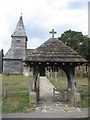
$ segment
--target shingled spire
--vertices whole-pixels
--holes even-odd
[[[22,15],[21,15],[16,27],[16,28],[13,34],[12,33],[12,37],[15,36],[26,36],[25,29],[23,21]]]
[[[12,38],[11,42],[11,46],[10,48],[3,58],[3,73],[17,74],[21,74],[23,73],[23,69],[22,60],[25,59],[26,55],[27,45],[27,37],[25,31],[23,20],[22,15],[21,15],[17,24],[16,28],[14,32],[11,36]]]

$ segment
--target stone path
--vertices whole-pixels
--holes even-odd
[[[53,89],[54,87],[46,77],[40,77],[40,101],[42,101],[47,103],[48,102],[52,102],[53,98]]]

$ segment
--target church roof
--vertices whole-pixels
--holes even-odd
[[[56,38],[51,38],[48,40],[36,49],[31,52],[29,56],[25,59],[25,61],[36,62],[82,62],[82,63],[86,62],[86,60],[82,58],[79,54],[68,46],[63,43],[63,42]]]
[[[20,49],[14,49],[10,48],[3,58],[4,59],[15,59],[13,60],[18,59],[23,59],[24,57],[22,53],[22,49],[18,48]],[[31,55],[31,54],[34,49],[26,49],[26,57]],[[24,50],[23,52],[25,52]]]
[[[16,49],[10,48],[3,58],[4,59],[9,59],[7,60],[12,59],[16,59],[20,60],[26,57],[24,55],[23,53],[26,52],[24,50],[22,51],[23,50],[19,48],[18,50],[18,48]]]
[[[31,53],[36,49],[27,49],[26,52],[26,57],[32,56],[31,55]]]
[[[15,36],[26,36],[25,29],[22,16],[20,16],[20,18],[18,22],[15,30],[13,34],[12,33],[12,37]]]

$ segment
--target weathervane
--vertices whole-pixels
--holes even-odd
[[[54,39],[54,34],[58,33],[54,31],[54,29],[51,30],[53,31],[48,32],[53,35],[52,36]]]

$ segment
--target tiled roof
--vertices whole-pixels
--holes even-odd
[[[53,62],[86,62],[86,60],[82,58],[79,54],[68,46],[66,45],[58,39],[56,38],[51,38],[48,40],[39,47],[31,52],[29,56],[27,57],[26,57],[25,61],[41,62],[48,62],[46,61]]]

